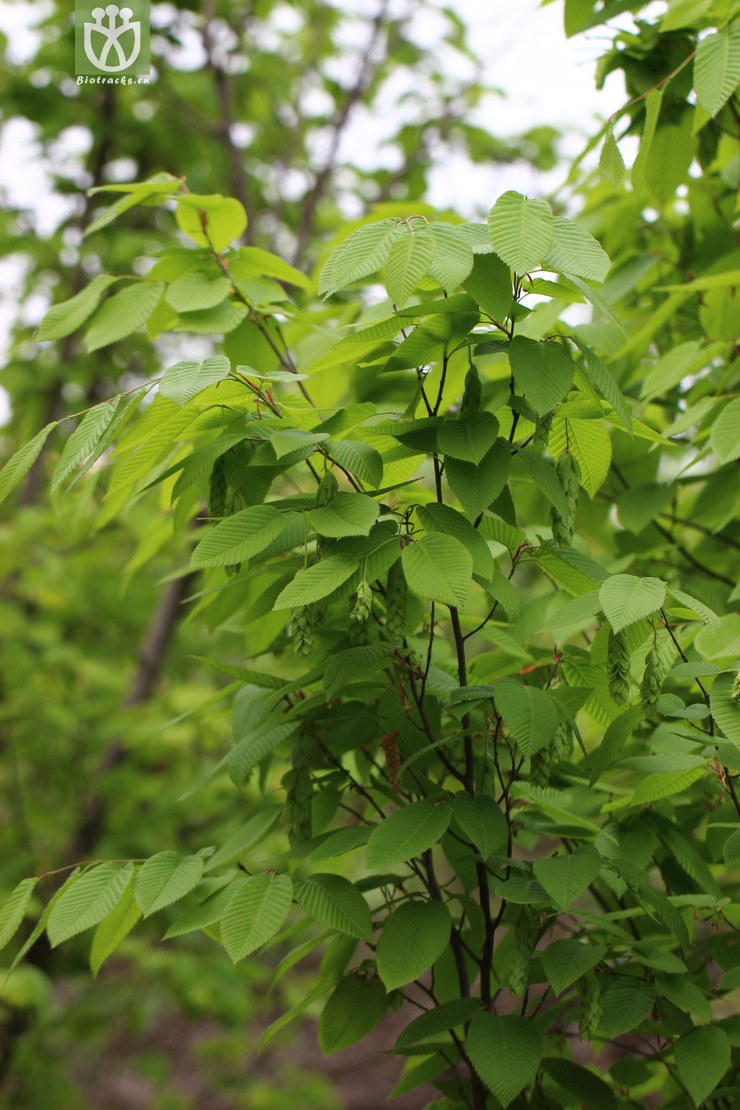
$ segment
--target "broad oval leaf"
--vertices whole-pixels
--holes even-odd
[[[311,523],[316,532],[328,538],[339,538],[362,535],[367,537],[378,516],[379,506],[372,498],[364,494],[339,491],[327,505],[312,510],[310,514]]]
[[[288,875],[254,875],[243,881],[228,906],[221,921],[221,940],[232,962],[236,963],[266,943],[278,932],[288,915],[292,898],[292,883]]]
[[[474,998],[459,998],[443,1002],[414,1019],[399,1035],[394,1046],[394,1052],[400,1052],[411,1045],[432,1036],[455,1028],[469,1021],[481,1008],[481,1002]]]
[[[599,963],[607,953],[606,945],[581,943],[573,940],[557,940],[550,943],[543,953],[543,964],[546,976],[556,994],[560,994]]]
[[[734,19],[728,27],[702,38],[698,45],[694,66],[694,80],[697,98],[700,105],[714,118],[736,89],[740,80],[740,19]]]
[[[545,266],[564,273],[571,273],[583,278],[604,282],[612,262],[596,239],[584,228],[574,221],[564,217],[554,217],[554,240],[545,260]]]
[[[387,990],[404,986],[425,973],[439,958],[447,947],[451,930],[451,919],[446,906],[440,902],[412,901],[404,903],[391,913],[384,923],[378,942],[376,951],[378,972]]]
[[[34,877],[21,880],[14,889],[0,911],[0,950],[5,947],[15,934],[23,920],[34,889],[38,880]]]
[[[477,465],[452,458],[446,460],[445,475],[453,492],[460,502],[467,517],[474,520],[492,504],[504,489],[509,473],[511,461],[511,448],[505,440],[499,438]]]
[[[196,195],[192,194],[179,197],[176,212],[177,222],[182,231],[200,246],[210,248],[218,252],[222,251],[235,239],[241,236],[247,225],[247,217],[244,207],[237,199],[216,194],[210,195]]]
[[[372,924],[369,907],[359,890],[346,878],[333,874],[315,874],[295,885],[295,895],[299,903],[307,913],[340,932],[362,939],[369,940],[372,934]]]
[[[144,324],[154,311],[161,299],[165,286],[163,282],[151,282],[141,281],[127,286],[104,302],[93,318],[85,334],[85,347],[89,353],[125,338]]]
[[[565,395],[570,387],[576,368],[575,364],[567,349],[560,343],[548,341],[537,341],[516,335],[509,346],[509,359],[517,388],[525,395],[527,400],[537,414],[542,415],[552,410]]]
[[[221,521],[196,547],[192,556],[192,566],[201,568],[227,566],[247,560],[266,549],[286,528],[286,517],[269,505],[256,505],[245,509]]]
[[[441,452],[454,458],[476,464],[480,463],[497,439],[499,428],[498,419],[491,413],[484,411],[466,417],[445,421],[438,432],[438,445]]]
[[[504,1108],[508,1106],[527,1084],[534,1080],[542,1057],[542,1038],[538,1028],[530,1021],[515,1014],[499,1015],[482,1011],[473,1018],[465,1042],[465,1048],[476,1071]]]
[[[557,703],[549,693],[536,687],[526,686],[513,677],[505,677],[495,684],[494,698],[497,710],[514,738],[525,754],[530,756],[545,746],[551,739],[560,721]]]
[[[352,576],[359,566],[358,560],[342,555],[330,555],[305,569],[299,571],[278,597],[273,607],[276,610],[306,605],[327,597]]]
[[[508,266],[519,274],[523,274],[538,265],[543,260],[553,243],[555,230],[551,209],[545,201],[537,199],[531,200],[515,191],[506,191],[496,202],[490,211],[487,222],[489,238],[495,252]]]
[[[483,794],[472,797],[466,793],[462,792],[455,795],[453,802],[453,815],[465,835],[479,850],[484,859],[505,847],[508,836],[508,826],[504,815],[494,799]]]
[[[163,851],[147,860],[138,873],[135,886],[136,900],[144,916],[148,916],[182,898],[196,886],[203,874],[204,862],[202,856],[196,855],[185,857],[174,851]]]
[[[533,869],[537,879],[556,904],[566,910],[572,903],[597,877],[601,869],[602,859],[596,849],[590,846],[585,845],[577,848],[571,853],[566,852],[554,857],[535,861]]]
[[[447,829],[452,815],[452,809],[448,802],[434,803],[425,799],[408,804],[391,815],[375,827],[368,842],[367,853],[367,865],[374,869],[383,869],[405,862],[436,844]]]
[[[50,433],[57,427],[58,422],[54,421],[48,424],[43,428],[28,442],[19,448],[8,460],[0,471],[0,503],[4,500],[13,489],[17,487],[29,471],[40,454]]]
[[[658,579],[649,577],[641,578],[627,574],[618,574],[607,578],[602,584],[599,590],[599,598],[600,604],[615,633],[656,612],[664,604],[666,591],[664,583]]]
[[[469,552],[459,541],[448,535],[428,534],[404,548],[402,555],[403,570],[409,589],[423,598],[460,608],[465,604],[473,570],[473,559]]]
[[[134,883],[129,883],[122,897],[111,914],[99,923],[93,936],[90,954],[90,965],[93,975],[97,975],[103,963],[119,946],[134,927],[142,915],[139,907],[136,903]]]
[[[731,1063],[731,1045],[728,1037],[724,1030],[715,1025],[705,1025],[679,1037],[674,1046],[676,1065],[679,1077],[697,1107],[703,1103],[719,1083]]]
[[[435,257],[435,246],[427,224],[404,226],[392,244],[385,267],[385,282],[388,293],[395,305],[403,306],[422,278],[428,271]]]
[[[398,221],[389,218],[363,226],[348,236],[333,253],[322,268],[319,279],[318,292],[320,296],[328,297],[340,289],[381,269],[387,260],[392,245],[399,232]]]
[[[121,898],[133,875],[133,864],[120,865],[115,863],[104,863],[93,868],[81,876],[65,891],[54,905],[49,916],[46,928],[52,948],[83,931],[96,925],[111,913]]]
[[[360,1041],[375,1028],[385,1015],[388,1003],[385,988],[375,979],[356,974],[349,974],[340,981],[324,1007],[319,1022],[319,1042],[324,1055],[330,1055]]]

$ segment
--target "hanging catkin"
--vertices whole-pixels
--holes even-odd
[[[623,629],[616,633],[610,630],[607,649],[607,669],[609,693],[616,704],[623,705],[629,702],[630,653],[626,634]]]

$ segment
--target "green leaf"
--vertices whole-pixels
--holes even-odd
[[[294,721],[275,724],[268,723],[249,733],[230,754],[227,764],[230,777],[237,787],[243,787],[254,767],[267,755],[297,730],[299,722]]]
[[[530,200],[515,191],[506,191],[496,202],[488,215],[488,234],[495,252],[509,267],[521,275],[529,271],[542,262],[553,243],[555,231],[552,213],[548,204],[541,200]]]
[[[394,304],[402,306],[417,287],[421,279],[428,271],[435,257],[434,241],[426,224],[420,225],[415,224],[406,228],[393,241],[385,267],[385,284],[389,295]]]
[[[468,1022],[481,1008],[480,1002],[473,998],[459,998],[443,1002],[414,1019],[399,1035],[394,1046],[394,1052],[399,1052],[429,1037],[455,1028]]]
[[[473,570],[473,561],[469,552],[459,541],[448,535],[428,534],[404,548],[402,554],[403,571],[409,588],[421,597],[461,609],[465,604]]]
[[[563,490],[553,464],[546,459],[542,458],[526,448],[521,448],[516,454],[529,478],[552,505],[558,509],[560,515],[567,518],[569,511]]]
[[[728,1037],[724,1030],[715,1025],[707,1025],[696,1029],[679,1037],[674,1046],[676,1065],[679,1077],[697,1107],[705,1101],[721,1080],[731,1063],[731,1045]]]
[[[452,815],[452,808],[448,802],[434,803],[426,799],[406,804],[374,828],[367,845],[367,866],[375,870],[382,870],[404,862],[422,853],[438,842],[447,829]]]
[[[227,566],[247,560],[265,550],[286,528],[286,518],[276,509],[269,505],[256,505],[243,510],[219,523],[196,547],[192,556],[192,566],[197,567],[212,567]]]
[[[663,89],[649,91],[645,99],[645,120],[639,150],[631,171],[631,178],[634,191],[639,194],[644,191],[646,183],[646,171],[661,109],[663,94]]]
[[[577,848],[572,852],[546,859],[535,861],[533,868],[536,877],[553,900],[564,910],[569,908],[572,903],[590,884],[599,874],[603,860],[594,847],[584,845]]]
[[[732,674],[721,674],[715,679],[710,692],[710,705],[713,718],[726,737],[740,747],[740,701],[732,697],[733,685],[736,677]]]
[[[606,945],[582,943],[571,940],[556,940],[549,944],[543,954],[543,964],[546,976],[556,994],[561,994],[602,960],[607,952]]]
[[[221,922],[221,940],[232,962],[236,963],[263,945],[275,935],[282,926],[290,909],[292,898],[292,883],[289,877],[283,874],[269,875],[264,874],[250,877],[243,882],[231,900]]]
[[[379,506],[372,498],[364,494],[339,491],[326,506],[312,510],[310,514],[311,525],[320,535],[331,538],[340,538],[348,536],[368,535],[378,516]]]
[[[583,278],[603,282],[611,266],[611,260],[595,238],[579,224],[565,217],[555,217],[553,222],[554,226],[554,238],[553,243],[544,261],[544,266],[565,273],[571,273]]]
[[[451,929],[451,920],[446,905],[439,902],[413,901],[403,903],[386,918],[378,941],[376,953],[378,972],[387,990],[402,987],[423,975],[440,957],[448,945]]]
[[[709,607],[691,595],[680,590],[674,587],[669,587],[668,592],[682,605],[696,613],[705,625],[716,632],[720,627],[720,617]]]
[[[472,797],[466,793],[462,792],[456,794],[453,800],[453,816],[465,835],[475,846],[485,860],[492,854],[503,849],[507,843],[508,833],[508,826],[504,815],[493,798],[483,795]]]
[[[475,255],[472,270],[467,277],[464,284],[466,290],[492,319],[500,323],[510,314],[513,296],[511,274],[509,267],[495,253]]]
[[[346,1048],[360,1041],[374,1029],[385,1015],[388,1003],[386,992],[377,980],[356,974],[349,974],[340,981],[324,1007],[319,1022],[319,1044],[324,1054],[328,1055]]]
[[[295,428],[290,428],[273,432],[270,438],[270,444],[278,460],[299,450],[314,449],[318,444],[322,443],[328,439],[328,433],[320,433],[310,432]]]
[[[611,405],[619,417],[627,432],[632,435],[632,418],[624,395],[603,363],[591,349],[576,339],[577,346],[583,355],[585,364],[600,392]]]
[[[74,332],[85,322],[98,306],[102,293],[118,279],[112,275],[100,274],[93,278],[88,286],[70,299],[52,306],[43,318],[35,338],[39,342],[64,338]]]
[[[354,683],[371,681],[391,662],[388,649],[374,645],[363,645],[334,653],[328,660],[323,681],[324,687],[329,695],[335,695]]]
[[[564,419],[556,416],[550,436],[549,445],[551,452],[559,455],[567,442],[579,465],[581,484],[590,497],[594,497],[605,480],[611,463],[611,443],[608,431],[601,420],[573,418]]]
[[[484,580],[488,586],[491,581],[495,568],[493,557],[487,544],[481,535],[464,516],[450,506],[434,502],[417,507],[418,518],[425,530],[450,535],[466,547],[473,560],[473,574]]]
[[[23,920],[34,889],[38,880],[34,877],[21,880],[14,889],[0,911],[0,951],[4,948],[16,933]]]
[[[368,905],[359,890],[347,879],[335,874],[315,874],[295,885],[295,896],[306,913],[341,933],[368,941],[372,935],[372,922]]]
[[[258,247],[249,246],[239,248],[236,259],[229,264],[230,273],[239,279],[243,279],[256,276],[272,277],[283,283],[290,284],[307,290],[311,290],[311,282],[304,274],[278,256]]]
[[[353,232],[337,249],[329,258],[322,269],[319,279],[318,292],[320,296],[329,297],[338,290],[362,278],[377,272],[385,265],[393,243],[399,233],[398,220],[390,218],[366,225]]]
[[[712,117],[716,116],[735,91],[740,81],[740,19],[735,19],[728,27],[702,38],[698,44],[694,65],[694,83],[698,102]]]
[[[119,946],[141,917],[141,911],[135,900],[135,884],[130,882],[117,905],[111,914],[98,924],[93,937],[90,954],[90,965],[93,975],[97,975],[103,963]]]
[[[166,295],[167,302],[178,312],[184,312],[209,309],[221,303],[229,294],[232,288],[230,280],[226,277],[213,278],[198,271],[184,274],[169,286]]]
[[[0,503],[4,500],[13,489],[17,487],[29,471],[40,454],[49,435],[57,427],[58,421],[53,421],[40,430],[30,441],[22,446],[13,454],[0,471]]]
[[[668,8],[660,23],[660,29],[663,33],[692,25],[700,21],[704,15],[714,4],[714,0],[670,0]]]
[[[475,519],[491,505],[503,490],[508,477],[511,461],[511,450],[509,445],[504,439],[498,439],[478,465],[451,458],[446,459],[445,474],[450,486],[469,518]]]
[[[221,381],[229,375],[231,365],[229,359],[221,355],[216,355],[208,358],[200,364],[192,361],[181,361],[168,368],[161,380],[159,388],[160,395],[169,399],[182,406],[205,389]]]
[[[137,875],[135,887],[136,901],[145,917],[149,916],[182,898],[196,886],[202,877],[204,866],[203,858],[199,855],[184,857],[174,851],[162,851],[145,862]]]
[[[428,225],[434,249],[433,260],[428,270],[429,275],[444,289],[451,292],[458,288],[469,275],[474,263],[474,255],[467,240],[457,227],[443,222],[433,222]]]
[[[238,881],[217,891],[204,901],[191,909],[175,922],[166,932],[163,939],[169,939],[190,933],[196,930],[203,930],[213,925],[222,918],[231,899],[234,895],[239,886]]]
[[[454,458],[475,464],[479,464],[497,440],[499,428],[498,419],[491,413],[484,411],[472,415],[452,420],[445,420],[440,429],[437,438],[439,451]]]
[[[146,322],[160,301],[165,286],[163,282],[152,282],[140,281],[129,285],[106,300],[93,317],[84,337],[85,347],[89,353],[118,341],[134,332]]]
[[[567,1059],[550,1057],[542,1061],[543,1070],[564,1089],[577,1096],[578,1105],[588,1107],[597,1107],[601,1110],[617,1110],[618,1104],[614,1093],[607,1083],[588,1068]]]
[[[242,204],[234,198],[225,198],[220,195],[201,195],[189,194],[178,198],[176,217],[179,228],[199,246],[206,247],[221,253],[234,239],[240,237],[247,225],[247,216]]]
[[[649,577],[641,578],[627,574],[618,574],[607,578],[600,587],[599,594],[600,604],[615,633],[644,618],[649,616],[662,607],[665,599],[665,584],[658,579]]]
[[[624,161],[614,136],[613,131],[610,127],[605,137],[600,156],[599,167],[602,174],[617,188],[621,185],[627,173]]]
[[[494,698],[497,710],[507,727],[525,755],[530,756],[548,744],[560,721],[557,704],[550,694],[538,688],[524,685],[517,679],[510,677],[505,677],[496,682]]]
[[[126,889],[133,873],[133,864],[127,864],[122,867],[116,863],[104,863],[89,870],[64,892],[54,907],[48,919],[47,932],[52,948],[83,931],[96,925],[112,912]]]
[[[566,394],[572,382],[576,366],[567,349],[560,343],[548,341],[537,341],[516,335],[510,344],[509,359],[517,388],[525,397],[538,416],[550,412]]]
[[[732,832],[723,845],[723,858],[726,865],[733,868],[738,866],[740,862],[740,828]]]
[[[84,417],[67,441],[53,474],[50,489],[54,490],[90,456],[115,418],[121,397],[116,397],[92,408]]]
[[[604,1033],[609,1039],[613,1039],[638,1027],[648,1016],[653,1008],[655,997],[653,985],[636,978],[626,977],[611,985],[602,997],[603,1013],[601,1027]]]
[[[306,605],[327,597],[352,576],[359,566],[359,560],[340,555],[330,555],[305,569],[300,570],[278,597],[273,607],[276,610]]]
[[[383,474],[383,461],[379,452],[373,447],[361,441],[345,440],[326,443],[326,449],[332,459],[362,481],[374,488],[378,488],[382,482]]]
[[[511,1103],[527,1084],[534,1081],[542,1056],[542,1037],[536,1026],[526,1019],[514,1014],[501,1015],[482,1011],[473,1018],[465,1043],[465,1049],[476,1071],[504,1109]]]
[[[740,457],[740,435],[737,430],[740,426],[740,396],[731,401],[723,408],[713,423],[710,435],[710,441],[712,449],[721,463],[728,463]]]

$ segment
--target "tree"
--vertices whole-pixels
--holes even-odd
[[[197,575],[196,610],[220,635],[228,653],[202,661],[232,680],[219,694],[234,694],[233,748],[202,769],[247,793],[252,811],[245,826],[214,848],[210,828],[187,853],[166,842],[147,860],[83,862],[54,894],[13,962],[45,931],[53,947],[93,927],[92,962],[98,968],[142,919],[164,910],[172,937],[200,929],[238,963],[266,944],[285,945],[303,922],[310,939],[286,958],[286,967],[325,946],[312,991],[266,1033],[268,1040],[313,1002],[326,998],[318,1034],[325,1053],[366,1037],[392,1006],[418,1007],[395,1047],[410,1059],[397,1093],[433,1081],[446,1105],[600,1105],[658,1090],[666,1104],[736,1094],[733,1017],[719,1017],[710,1003],[734,990],[738,734],[735,496],[730,478],[738,450],[734,302],[739,267],[732,251],[739,23],[726,6],[679,2],[660,21],[617,36],[598,73],[623,68],[629,101],[589,147],[602,143],[598,169],[570,171],[580,219],[566,216],[565,192],[550,204],[509,192],[494,200],[485,225],[407,205],[345,226],[313,275],[240,239],[249,224],[241,199],[192,191],[182,178],[160,174],[134,185],[106,186],[118,197],[92,226],[144,212],[165,250],[121,277],[101,275],[47,314],[38,339],[62,341],[82,327],[88,353],[126,343],[135,331],[220,336],[208,358],[179,360],[151,382],[87,408],[57,458],[51,486],[88,489],[77,513],[94,524],[127,518],[157,488],[190,561],[179,577]],[[57,424],[55,420],[12,457],[0,475],[3,494],[21,481]],[[565,5],[566,31],[576,33],[629,6]],[[35,884],[23,879],[3,910],[4,939],[21,927]],[[640,135],[639,153],[628,176],[618,147],[627,133]],[[620,1059],[595,1058],[612,1041]]]

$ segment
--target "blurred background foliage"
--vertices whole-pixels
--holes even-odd
[[[6,456],[39,426],[149,378],[184,350],[168,336],[154,347],[140,335],[93,358],[82,354],[76,338],[39,348],[32,329],[49,303],[71,297],[98,271],[125,273],[136,256],[157,247],[157,225],[147,207],[83,240],[95,204],[83,191],[97,184],[142,179],[162,170],[187,176],[191,191],[236,195],[249,213],[246,242],[279,252],[307,272],[341,223],[387,205],[424,199],[431,171],[455,157],[455,165],[525,162],[545,171],[555,165],[557,134],[549,125],[506,140],[470,122],[471,112],[491,90],[459,17],[429,0],[325,3],[321,0],[218,0],[152,4],[152,82],[141,86],[79,86],[75,83],[73,19],[68,0],[35,6],[30,22],[34,53],[18,62],[12,39],[1,44],[0,129],[23,134],[40,193],[0,214],[0,241],[14,314],[10,350],[0,381],[9,398],[11,419],[0,431],[0,454]],[[127,516],[92,536],[86,496],[49,499],[47,476],[62,444],[51,444],[0,521],[0,887],[4,895],[22,875],[52,870],[74,859],[147,855],[166,844],[181,850],[224,839],[248,817],[250,801],[223,784],[200,794],[196,820],[180,801],[231,734],[228,701],[218,697],[225,681],[199,664],[193,656],[234,657],[234,630],[212,631],[187,603],[193,581],[168,577],[185,563],[155,499],[142,499]],[[135,939],[91,982],[84,942],[59,954],[37,944],[28,963],[0,988],[0,1105],[5,1107],[187,1110],[368,1107],[380,1104],[400,1066],[389,1057],[369,1074],[352,1051],[317,1065],[313,1031],[293,1025],[258,1058],[258,1036],[275,1016],[303,998],[311,968],[293,973],[268,994],[273,951],[234,970],[216,947],[190,938],[162,946],[155,930],[150,941]],[[416,30],[431,19],[441,38],[433,50],[419,44]],[[417,1091],[398,1106],[421,1106],[426,1098]]]

